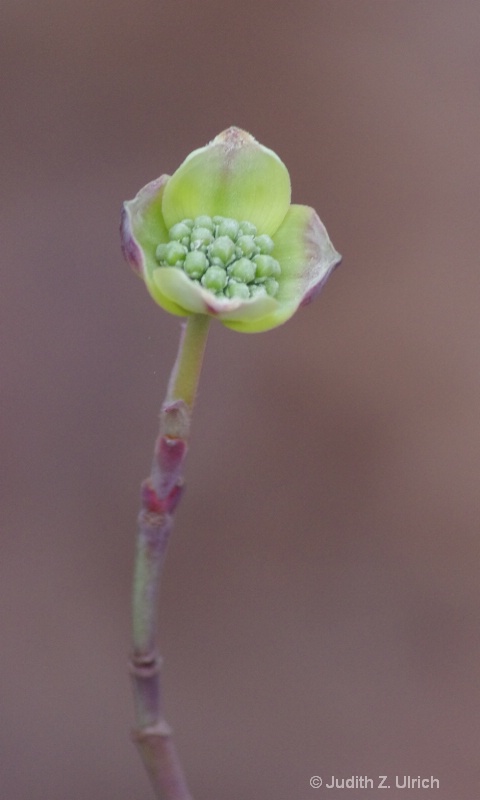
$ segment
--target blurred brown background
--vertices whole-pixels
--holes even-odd
[[[131,565],[139,483],[149,469],[158,411],[178,342],[178,321],[158,309],[121,259],[117,230],[120,203],[232,123],[245,128],[281,155],[291,172],[294,200],[317,208],[344,260],[318,300],[277,331],[249,337],[212,325],[187,471],[188,489],[177,522],[162,589],[162,644],[168,713],[196,800],[306,800],[361,795],[310,789],[309,776],[437,776],[440,790],[412,790],[407,797],[470,800],[479,795],[479,596],[478,565],[480,434],[479,263],[480,15],[478,0],[313,0],[171,1],[3,0],[0,8],[2,287],[2,532],[0,566],[0,795],[7,800],[128,800],[153,796],[128,735],[133,716],[127,670]],[[364,790],[361,798],[377,798],[379,790]]]

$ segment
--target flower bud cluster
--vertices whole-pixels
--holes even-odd
[[[268,235],[258,234],[255,225],[247,221],[238,222],[231,218],[204,215],[191,219],[186,219],[169,229],[169,242],[157,245],[156,258],[160,266],[181,268],[189,278],[220,297],[247,299],[262,295],[276,296],[279,288],[278,277],[281,272],[280,264],[271,254],[275,245]]]

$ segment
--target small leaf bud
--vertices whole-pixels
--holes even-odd
[[[218,266],[210,266],[204,274],[201,281],[204,287],[212,291],[217,292],[222,291],[227,282],[227,274],[225,270]]]
[[[220,262],[220,264],[227,265],[231,259],[235,252],[235,246],[231,239],[227,236],[220,236],[209,246],[209,255],[212,263],[216,263]]]
[[[255,274],[255,264],[247,258],[241,258],[232,264],[229,270],[229,276],[241,282],[248,283],[254,280]]]
[[[256,255],[253,259],[256,266],[256,279],[259,280],[268,278],[279,275],[281,271],[279,263],[272,257],[268,255]]]
[[[256,226],[252,223],[248,221],[242,221],[238,224],[243,234],[248,235],[254,236],[257,234],[257,230]]]
[[[249,257],[253,255],[257,252],[253,236],[249,235],[241,235],[237,240],[236,244],[237,248],[236,252],[241,256],[241,255]]]
[[[185,222],[181,222],[174,225],[169,231],[169,236],[170,240],[174,240],[179,241],[185,244],[187,243],[182,240],[187,239],[187,241],[190,237],[191,231],[189,226]]]
[[[273,278],[267,278],[264,285],[267,292],[271,297],[275,297],[278,292],[279,287],[279,283]]]
[[[207,215],[202,215],[195,218],[193,227],[198,228],[206,228],[210,231],[213,232],[215,226],[213,221],[211,217]]]
[[[238,234],[239,230],[239,224],[236,220],[228,218],[219,217],[215,217],[214,221],[218,220],[217,225],[217,230],[216,232],[218,237],[227,236],[233,240],[235,240]]]
[[[208,245],[213,241],[213,237],[212,233],[208,228],[204,227],[194,227],[191,233],[191,247],[196,249]]]
[[[225,290],[226,297],[232,298],[249,299],[250,297],[249,287],[244,283],[234,281],[230,281],[228,285]]]
[[[256,297],[263,296],[267,296],[267,292],[264,285],[262,284],[253,284],[249,286],[250,293],[250,297],[254,298]]]
[[[195,250],[187,253],[184,264],[184,271],[191,279],[198,279],[202,277],[207,269],[208,264],[206,256],[202,251]]]
[[[161,263],[165,261],[166,254],[168,245],[166,243],[162,243],[157,246],[156,251],[156,258],[159,263]]]
[[[164,258],[167,264],[171,266],[182,265],[188,252],[186,247],[177,241],[173,241],[168,243],[166,247],[166,252]]]
[[[255,237],[255,244],[260,252],[261,254],[265,254],[270,255],[274,248],[274,242],[267,234],[263,234]]]

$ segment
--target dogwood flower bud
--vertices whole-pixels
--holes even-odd
[[[204,147],[191,153],[171,177],[164,175],[143,188],[134,199],[124,204],[121,229],[123,253],[135,271],[143,278],[152,297],[166,310],[178,315],[203,314],[214,316],[227,326],[246,333],[267,330],[283,323],[315,296],[341,258],[332,245],[323,225],[313,209],[290,203],[290,181],[287,169],[277,155],[239,128],[229,128]]]

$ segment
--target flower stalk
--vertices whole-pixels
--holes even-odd
[[[133,588],[133,647],[131,666],[137,725],[134,736],[158,800],[192,800],[164,714],[157,636],[157,610],[161,576],[175,511],[183,491],[183,467],[187,451],[192,415],[210,320],[214,317],[225,326],[244,333],[268,331],[284,323],[316,296],[342,258],[333,247],[326,229],[313,208],[292,203],[289,172],[279,157],[244,131],[232,126],[204,147],[192,152],[171,176],[164,174],[142,188],[133,199],[124,203],[121,220],[121,240],[124,257],[144,283],[152,298],[166,311],[188,319],[183,325],[179,350],[160,415],[160,432],[155,444],[152,471],[142,486]]]
[[[183,490],[183,466],[187,451],[191,420],[209,327],[209,316],[192,315],[183,323],[179,349],[160,414],[160,432],[155,444],[151,474],[142,485],[135,560],[132,603],[133,645],[130,667],[134,693],[137,726],[133,735],[148,773],[158,800],[192,800],[172,739],[171,730],[165,718],[161,677],[161,662],[157,642],[158,602],[161,576],[167,548],[173,525],[173,516]]]

